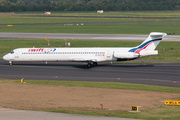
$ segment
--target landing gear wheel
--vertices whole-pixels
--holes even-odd
[[[87,65],[88,68],[91,68],[92,66],[91,62],[90,64],[89,62]]]
[[[99,64],[97,62],[93,62],[93,66],[97,66]]]
[[[13,62],[11,61],[9,61],[10,66],[12,66]]]

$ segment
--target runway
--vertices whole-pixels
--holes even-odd
[[[119,82],[132,83],[143,84],[156,85],[165,86],[180,87],[180,64],[138,64],[116,63],[101,63],[96,67],[95,67],[88,69],[84,63],[78,62],[48,62],[48,65],[43,62],[14,62],[13,66],[9,66],[9,62],[2,60],[0,60],[0,78],[3,79],[19,79],[23,78],[33,80],[58,80],[65,81],[63,80],[70,81],[84,81],[115,82]]]
[[[149,36],[147,35],[141,35],[125,34],[79,34],[63,33],[12,33],[0,32],[0,39],[19,39],[24,38],[24,39],[28,38],[39,39],[43,39],[47,38],[52,39],[82,39],[99,40],[144,40]],[[165,41],[180,41],[180,35],[168,35],[162,40]]]

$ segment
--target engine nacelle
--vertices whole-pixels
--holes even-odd
[[[127,59],[136,58],[140,57],[140,54],[139,53],[129,52],[121,52],[115,51],[114,54],[115,59],[116,58]]]

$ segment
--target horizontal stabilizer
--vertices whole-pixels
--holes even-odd
[[[151,38],[156,39],[160,38],[164,38],[164,36],[168,35],[165,33],[155,32],[151,32],[150,34]]]

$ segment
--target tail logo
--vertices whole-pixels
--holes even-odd
[[[141,53],[139,52],[147,48],[148,46],[156,41],[162,40],[162,38],[158,39],[156,39],[148,41],[135,48],[130,49],[128,52],[130,52]]]

